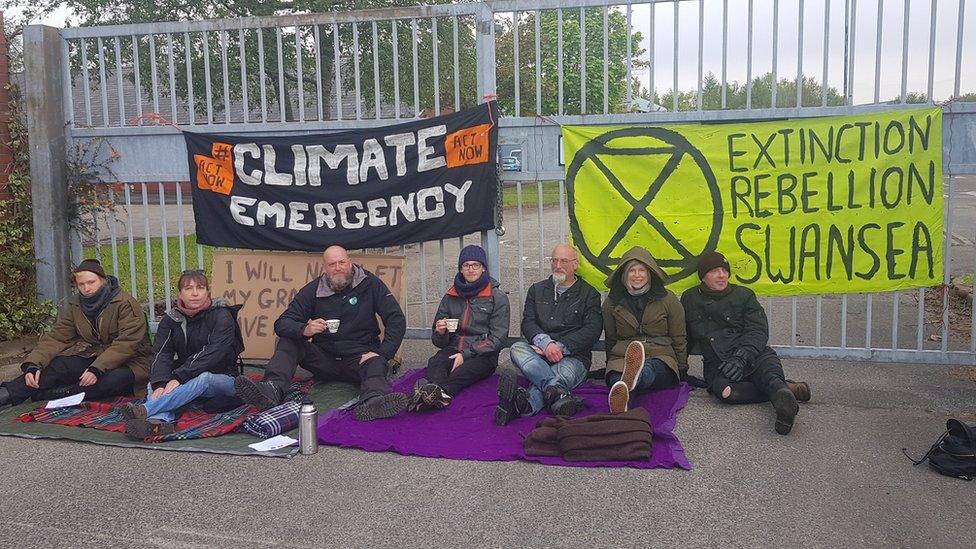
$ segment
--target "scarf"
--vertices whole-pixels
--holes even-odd
[[[464,299],[470,299],[478,295],[490,282],[490,277],[487,269],[477,280],[471,283],[466,282],[461,273],[456,274],[453,285],[459,296]]]
[[[188,319],[193,317],[202,311],[209,309],[213,303],[212,298],[208,296],[208,297],[198,308],[191,308],[187,306],[181,298],[178,298],[175,304],[175,308],[185,315]]]
[[[92,324],[94,326],[99,315],[107,306],[111,301],[121,290],[117,277],[111,276],[107,276],[106,281],[96,293],[90,296],[83,296],[79,295],[79,303],[82,311]]]
[[[718,300],[728,295],[732,292],[733,288],[732,284],[728,284],[726,288],[721,291],[717,291],[710,289],[704,281],[702,281],[699,286],[699,290],[704,297],[713,300]]]

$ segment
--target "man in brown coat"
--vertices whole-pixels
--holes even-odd
[[[0,385],[0,406],[19,403],[29,398],[40,400],[62,397],[84,392],[86,400],[95,400],[132,393],[134,385],[145,385],[149,373],[150,349],[145,316],[139,303],[120,288],[117,278],[106,275],[98,260],[83,260],[73,272],[73,282],[79,293],[70,298],[67,306],[52,329],[41,336],[37,346],[26,358],[21,367],[24,375]]]
[[[609,406],[611,412],[627,412],[631,394],[653,391],[675,386],[688,370],[685,320],[683,308],[677,297],[665,287],[667,276],[646,249],[634,246],[624,254],[615,270],[605,281],[610,293],[602,305],[607,359],[606,383],[610,387]]]

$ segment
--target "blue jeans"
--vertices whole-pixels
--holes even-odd
[[[678,379],[672,370],[662,360],[655,358],[645,359],[644,366],[638,379],[635,388],[630,393],[632,400],[635,395],[667,388],[677,385]],[[606,386],[611,387],[622,378],[622,372],[614,371],[607,371],[605,378]]]
[[[544,357],[537,354],[526,341],[519,341],[512,345],[510,350],[512,362],[520,369],[525,377],[530,381],[529,398],[532,409],[530,415],[534,415],[544,407],[543,391],[550,386],[560,387],[568,391],[577,387],[585,381],[587,373],[587,369],[583,362],[577,358],[571,357],[565,357],[557,363],[551,364]]]
[[[153,390],[150,385],[145,405],[149,418],[168,422],[175,421],[174,411],[198,398],[211,398],[217,396],[231,396],[235,395],[234,378],[228,375],[205,372],[181,385],[169,393],[151,400]]]

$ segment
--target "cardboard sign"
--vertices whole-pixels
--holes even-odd
[[[233,304],[244,304],[237,318],[244,336],[245,350],[241,357],[245,359],[267,359],[272,356],[277,339],[274,333],[274,323],[302,287],[322,274],[324,270],[322,255],[317,253],[225,251],[216,251],[213,256],[212,273],[212,296],[226,298]],[[405,257],[393,255],[351,255],[350,259],[378,277],[387,285],[402,307],[406,302]]]

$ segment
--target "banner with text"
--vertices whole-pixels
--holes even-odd
[[[943,212],[942,111],[938,106],[850,116],[800,119],[755,123],[649,126],[563,126],[571,233],[574,246],[580,251],[580,275],[599,288],[625,251],[636,244],[647,248],[672,279],[671,288],[677,292],[697,284],[696,257],[714,249],[726,255],[732,267],[732,282],[747,285],[763,296],[887,291],[936,285],[943,280]]]
[[[274,331],[274,323],[285,310],[298,291],[309,282],[324,273],[322,254],[273,252],[238,252],[218,250],[214,253],[212,265],[212,296],[227,298],[231,303],[244,305],[237,318],[244,336],[245,350],[241,356],[246,359],[267,359],[271,357],[277,340]],[[403,308],[406,300],[405,260],[403,256],[387,255],[361,255],[351,254],[349,258],[384,281]]]
[[[386,127],[334,133],[275,137],[237,136],[184,132],[193,184],[193,205],[198,243],[246,249],[319,251],[336,244],[349,248],[381,247],[453,237],[494,228],[494,205],[497,189],[496,152],[497,130],[494,101],[455,113]]]

